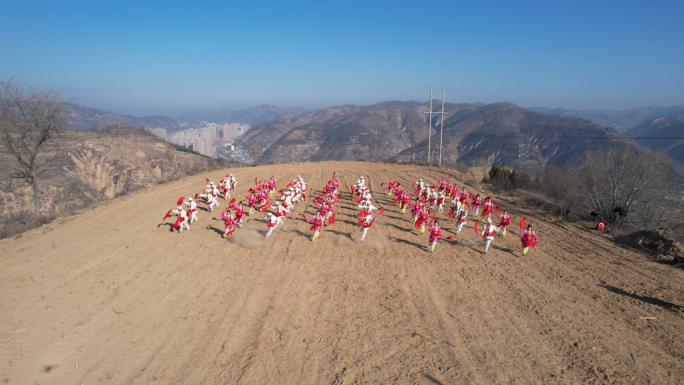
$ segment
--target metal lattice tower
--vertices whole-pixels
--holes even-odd
[[[441,167],[442,149],[443,126],[445,113],[444,110],[444,87],[442,87],[442,94],[441,98],[442,102],[442,107],[441,112],[432,112],[432,102],[433,98],[440,98],[438,97],[433,97],[432,90],[434,86],[430,86],[430,108],[429,112],[424,113],[429,114],[428,145],[428,165],[430,165],[431,145],[431,135],[432,125],[431,123],[433,114],[441,114],[440,144],[439,164]]]

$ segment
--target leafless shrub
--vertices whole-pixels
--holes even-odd
[[[558,207],[559,213],[564,213],[573,208],[578,194],[575,174],[562,169],[549,163],[541,172],[540,191],[550,198]]]
[[[679,230],[682,226],[682,218],[684,214],[684,206],[682,203],[682,197],[676,195],[675,190],[665,188],[665,194],[653,195],[652,192],[646,192],[641,200],[637,201],[634,205],[633,214],[633,218],[628,218],[628,222],[641,230],[656,230],[660,228],[672,229],[678,235]]]
[[[648,150],[626,147],[600,152],[588,152],[584,161],[576,172],[580,200],[585,209],[592,211],[602,220],[616,228],[623,224],[630,223],[651,227],[666,220],[672,209],[670,205],[681,194],[673,190],[672,183],[676,178],[669,159],[665,155]]]
[[[28,211],[22,211],[20,212],[11,213],[0,229],[0,239],[2,239],[17,235],[36,227],[40,223],[35,221],[35,217]]]
[[[540,183],[539,177],[530,172],[522,170],[495,165],[488,171],[489,178],[488,180],[495,189],[510,191],[515,190],[537,191]]]

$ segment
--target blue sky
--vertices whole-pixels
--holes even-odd
[[[265,104],[318,108],[346,104],[370,104],[391,100],[428,100],[428,85],[447,87],[446,102],[490,102],[509,101],[524,107],[624,109],[652,105],[670,106],[684,103],[684,1],[320,1],[231,2],[25,1],[0,0],[0,77],[58,87],[85,106],[134,115],[175,114],[205,109],[239,109]]]

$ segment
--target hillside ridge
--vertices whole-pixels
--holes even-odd
[[[684,341],[676,331],[683,321],[684,270],[655,262],[590,230],[555,217],[515,196],[500,196],[459,174],[433,168],[361,162],[325,162],[288,164],[217,170],[135,192],[0,242],[3,246],[1,278],[5,285],[0,304],[2,359],[8,362],[2,375],[11,383],[237,383],[380,383],[461,382],[493,383],[516,380],[526,383],[563,382],[682,382]],[[541,240],[524,258],[520,253],[519,229],[512,225],[506,237],[496,237],[489,254],[482,254],[482,241],[474,234],[472,218],[458,235],[442,212],[436,215],[450,241],[440,241],[432,254],[427,248],[427,235],[415,231],[408,215],[400,212],[380,184],[394,178],[407,187],[418,177],[431,183],[448,175],[459,187],[490,196],[517,221],[526,215]],[[199,221],[184,233],[170,232],[170,220],[161,219],[180,197],[192,196],[210,180],[219,182],[229,172],[239,180],[232,197],[241,201],[256,178],[276,177],[280,189],[299,174],[310,185],[307,195],[269,239],[263,239],[267,226],[262,215],[251,215],[232,237],[222,240],[224,200],[211,214],[200,204]],[[343,187],[334,225],[324,228],[317,241],[311,243],[309,225],[298,214],[312,215],[314,199],[335,171]],[[365,174],[377,205],[386,207],[363,242],[359,242],[358,209],[351,200],[347,186]]]

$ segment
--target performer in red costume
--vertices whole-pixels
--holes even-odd
[[[185,226],[188,231],[190,230],[189,222],[186,210],[183,209],[182,206],[178,206],[176,210],[172,210],[172,212],[178,216],[178,218],[174,224],[173,227],[177,229],[179,233],[181,232],[184,226]]]
[[[427,207],[423,207],[421,211],[419,213],[417,217],[417,219],[415,223],[415,227],[416,229],[420,229],[420,234],[424,233],[425,229],[425,226],[428,221],[429,215],[430,215],[430,211]]]
[[[242,201],[239,202],[238,205],[233,205],[233,204],[235,200],[234,198],[231,202],[231,206],[227,208],[236,210],[235,213],[235,217],[237,224],[238,227],[242,227],[243,217],[244,219],[245,214],[245,210],[244,205]]]
[[[457,213],[454,220],[457,224],[457,229],[456,234],[459,234],[462,229],[462,227],[466,224],[467,220],[468,211],[464,208],[468,206],[466,201],[460,208],[457,212]]]
[[[437,243],[437,241],[443,237],[441,228],[438,223],[438,221],[435,221],[433,225],[429,227],[429,247],[431,252],[434,252],[434,249]],[[450,236],[447,240],[451,240]]]
[[[371,227],[378,216],[384,212],[384,207],[381,207],[377,215],[373,218],[371,210],[366,210],[362,211],[357,215],[360,217],[358,221],[361,232],[362,230],[361,242],[363,241],[369,228]]]
[[[498,214],[498,205],[494,205],[491,197],[487,196],[484,201],[482,217],[487,216],[487,220],[491,219],[491,214],[493,213]]]
[[[495,238],[496,232],[499,232],[499,228],[493,225],[491,220],[487,220],[487,224],[484,226],[482,234],[478,233],[478,225],[479,221],[476,222],[475,227],[475,233],[483,238],[485,243],[484,253],[487,253],[491,243],[494,238]]]
[[[184,201],[185,204],[188,205],[188,212],[191,216],[190,223],[194,223],[194,222],[198,221],[198,219],[196,214],[197,210],[197,205],[195,201],[194,202],[192,197],[188,198],[188,201]]]
[[[475,215],[478,216],[479,212],[479,208],[481,204],[481,199],[480,194],[478,194],[475,196],[474,197],[471,193],[470,196],[471,201],[472,199],[471,206],[472,210],[475,210]]]
[[[502,214],[498,216],[500,222],[498,227],[502,228],[502,235],[505,237],[507,229],[507,226],[510,225],[512,220],[510,216],[507,212],[507,210],[504,210]]]
[[[522,232],[521,241],[523,249],[523,255],[526,255],[530,247],[536,246],[539,239],[536,234],[532,228],[532,225],[528,225],[526,229]],[[524,226],[525,218],[521,222],[521,230]]]
[[[416,223],[420,214],[422,211],[424,206],[423,205],[422,200],[418,200],[418,197],[416,197],[417,201],[409,207],[411,207],[412,208],[411,212],[412,218],[412,223]]]
[[[221,214],[221,216],[224,220],[225,230],[221,237],[224,237],[234,233],[237,227],[237,222],[236,224],[235,218],[232,214],[229,209],[225,209],[227,210],[225,212]]]
[[[406,212],[406,208],[411,206],[410,205],[410,201],[412,198],[412,194],[411,194],[406,191],[404,191],[402,197],[401,195],[400,204],[401,212],[404,213]]]
[[[282,219],[287,215],[288,211],[279,201],[276,201],[276,205],[274,207],[272,204],[271,208],[275,210],[275,211],[274,215]]]
[[[282,219],[279,217],[270,212],[267,212],[265,219],[267,219],[269,230],[265,236],[265,238],[268,238],[272,233],[275,228],[283,224]]]
[[[312,225],[309,230],[314,232],[314,233],[310,241],[314,241],[320,234],[321,228],[323,226],[324,218],[318,210],[315,215],[315,216],[310,219],[307,220],[306,216],[304,214],[300,214],[307,222],[312,223]]]

